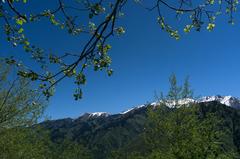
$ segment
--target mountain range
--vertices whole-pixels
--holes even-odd
[[[125,146],[130,141],[136,140],[139,135],[144,131],[145,123],[147,116],[148,108],[153,108],[158,105],[161,101],[148,104],[137,106],[130,109],[117,114],[109,114],[105,112],[86,113],[78,118],[74,119],[70,118],[61,119],[57,120],[51,120],[40,123],[41,126],[50,131],[51,139],[53,142],[60,143],[65,139],[66,139],[82,144],[87,147],[95,154],[94,158],[99,159],[107,158],[106,157],[110,152],[114,150]],[[216,113],[221,114],[221,118],[224,120],[232,121],[235,129],[233,138],[235,138],[237,147],[240,147],[240,126],[240,101],[238,98],[230,96],[222,96],[218,95],[216,96],[209,96],[196,99],[190,99],[190,98],[179,100],[179,105],[186,105],[190,103],[195,103],[195,105],[202,107],[205,112],[212,112]],[[167,101],[167,105],[168,109],[172,109],[174,102],[170,101]]]
[[[192,103],[202,103],[216,101],[227,106],[237,109],[240,109],[240,99],[236,97],[230,96],[225,96],[217,95],[215,96],[206,96],[199,98],[195,99],[191,98],[180,99],[178,102],[179,105],[182,105]],[[138,105],[140,106],[135,106],[127,110],[120,113],[118,114],[125,114],[140,108],[145,107],[151,105],[149,106],[154,106],[159,105],[159,102],[153,102],[149,104]],[[112,115],[106,112],[95,112],[93,113],[86,113],[82,116],[89,116],[90,118],[93,117],[107,117]],[[170,108],[174,106],[174,102],[172,101],[164,101],[165,104]],[[160,103],[162,102],[161,100]]]

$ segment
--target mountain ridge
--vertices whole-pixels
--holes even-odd
[[[86,113],[78,118],[74,119],[69,118],[56,120],[50,120],[39,124],[41,127],[50,132],[50,138],[53,143],[63,143],[65,139],[81,144],[88,148],[94,154],[94,158],[99,159],[105,159],[112,151],[126,146],[131,142],[139,141],[138,137],[144,132],[148,115],[148,107],[154,108],[154,105],[150,104],[148,105],[142,105],[133,108],[123,113],[108,115],[102,112],[93,114]],[[233,104],[239,104],[239,99],[228,96],[223,97],[217,96],[211,98],[207,97],[197,103],[195,103],[192,105],[199,107],[199,113],[203,116],[214,113],[220,118],[227,123],[226,128],[232,131],[233,136],[232,136],[236,146],[240,151],[240,109],[232,108],[236,105],[230,105]],[[175,111],[176,109],[170,107],[166,107],[166,111],[164,113]],[[235,101],[236,99],[237,103],[231,102],[229,101]],[[221,103],[225,102],[225,104]],[[228,104],[229,106],[225,105]]]
[[[189,98],[182,99],[178,101],[179,106],[180,105],[183,105],[193,103],[203,103],[207,102],[216,101],[227,106],[237,109],[240,109],[240,100],[238,97],[230,96],[232,95],[225,96],[219,95],[216,95],[212,96],[204,96],[197,99]],[[127,110],[123,111],[119,113],[112,114],[107,112],[101,112],[85,113],[79,117],[84,116],[89,116],[89,118],[103,117],[107,117],[113,115],[121,115],[126,114],[130,112],[143,107],[147,107],[147,105],[156,106],[163,101],[159,101],[161,102],[153,102],[149,104],[144,104],[136,106],[133,107]],[[170,108],[174,106],[174,102],[172,101],[164,101],[169,108],[170,106]]]

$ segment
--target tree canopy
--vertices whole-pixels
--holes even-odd
[[[47,103],[40,93],[36,90],[32,89],[33,85],[30,80],[14,75],[15,68],[10,65],[6,65],[3,60],[0,60],[0,129],[10,128],[22,126],[30,126],[37,123],[38,120],[43,114]]]
[[[40,119],[42,119],[47,102],[40,92],[32,88],[33,84],[28,79],[17,76],[14,73],[15,68],[11,65],[5,64],[3,60],[0,60],[0,158],[7,159],[20,159],[18,158],[30,159],[34,158],[39,159],[49,158],[53,159],[56,158],[71,159],[86,158],[86,159],[91,157],[89,153],[86,148],[79,144],[66,140],[60,144],[56,144],[51,141],[50,136],[48,132],[37,125]]]
[[[86,70],[92,68],[96,71],[101,70],[106,70],[108,75],[112,75],[113,71],[110,65],[112,61],[108,53],[111,48],[110,39],[125,33],[125,29],[121,24],[121,18],[125,18],[124,13],[129,11],[123,9],[130,0],[60,0],[51,1],[55,6],[50,5],[47,3],[39,3],[39,7],[41,11],[31,8],[32,3],[38,3],[30,0],[0,0],[0,18],[2,27],[5,34],[5,38],[13,47],[21,46],[25,52],[29,53],[30,58],[41,66],[41,70],[37,70],[28,66],[26,62],[20,63],[15,57],[6,58],[7,63],[18,65],[25,64],[25,67],[21,67],[18,72],[19,76],[30,79],[37,82],[44,95],[48,98],[54,94],[54,87],[64,79],[69,77],[74,79],[74,84],[76,84],[76,89],[73,97],[77,100],[82,98],[82,87],[86,82]],[[132,0],[144,10],[157,13],[156,21],[162,30],[168,33],[172,37],[178,40],[182,32],[189,33],[192,29],[199,31],[204,28],[210,31],[214,30],[216,17],[222,14],[226,14],[229,18],[229,23],[234,24],[234,14],[237,10],[238,0],[194,0],[182,0],[178,1],[164,0],[154,0],[150,1],[142,0]],[[29,41],[25,32],[32,23],[37,23],[47,18],[51,24],[66,31],[69,34],[77,37],[84,36],[83,44],[77,53],[69,52],[62,52],[52,53],[45,50],[40,46]],[[176,15],[176,21],[180,21],[184,27],[180,28],[170,24],[169,15]],[[53,70],[52,65],[56,66]]]

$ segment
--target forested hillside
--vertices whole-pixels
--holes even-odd
[[[131,155],[137,156],[136,154],[143,156],[147,156],[153,153],[152,151],[162,150],[160,148],[166,146],[170,143],[162,142],[167,139],[166,134],[158,136],[162,132],[161,129],[164,129],[168,131],[175,131],[173,128],[174,124],[173,120],[178,113],[180,113],[179,120],[185,120],[182,126],[182,129],[189,128],[189,125],[194,124],[195,130],[187,129],[179,141],[184,142],[191,139],[190,134],[197,129],[202,129],[198,132],[193,133],[200,133],[195,135],[201,136],[205,133],[212,133],[213,137],[212,140],[219,140],[218,137],[223,137],[220,145],[224,147],[225,151],[229,153],[233,153],[237,156],[240,149],[240,111],[236,109],[228,107],[218,102],[214,102],[201,103],[176,109],[162,106],[156,107],[151,106],[138,108],[125,114],[119,114],[107,116],[91,117],[88,113],[74,120],[70,119],[65,119],[45,122],[40,124],[41,126],[50,131],[51,139],[54,143],[60,143],[67,139],[73,142],[80,143],[89,149],[95,158],[105,158],[113,156],[116,158],[116,154],[125,158],[135,158]],[[203,146],[204,140],[195,141],[192,138],[192,141],[188,141],[189,149],[193,146],[197,148]],[[172,128],[168,127],[159,121],[160,118],[168,124],[172,124]],[[220,153],[216,151],[222,152],[224,150],[218,149],[211,153]],[[190,155],[187,153],[198,153],[189,151],[184,155]],[[207,146],[211,147],[210,143],[204,143]],[[192,123],[191,124],[191,119],[197,119]],[[159,140],[158,146],[154,144]],[[162,126],[162,128],[156,126],[158,125]],[[151,135],[151,139],[147,137]],[[154,123],[158,121],[160,123]]]

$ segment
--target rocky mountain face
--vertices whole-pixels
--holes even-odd
[[[146,120],[147,114],[147,110],[155,107],[159,103],[155,102],[148,105],[143,105],[135,107],[121,113],[117,114],[110,114],[103,112],[90,113],[86,113],[78,118],[74,119],[69,118],[56,120],[51,120],[42,123],[39,125],[50,131],[51,137],[54,142],[60,142],[67,138],[68,139],[82,144],[86,146],[97,154],[98,158],[105,158],[109,151],[116,149],[125,145],[128,141],[133,140],[144,130],[144,125]],[[179,101],[179,105],[193,103],[197,106],[203,107],[208,111],[217,112],[221,113],[224,118],[229,118],[226,120],[232,120],[233,123],[238,123],[237,128],[240,127],[240,110],[238,110],[240,107],[240,99],[230,96],[210,96],[197,99],[184,99]],[[167,109],[171,109],[171,104],[169,104]],[[240,134],[240,131],[235,134]],[[240,141],[240,135],[238,136],[238,137]]]

